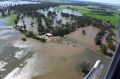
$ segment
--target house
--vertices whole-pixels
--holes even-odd
[[[47,33],[46,36],[51,37],[53,35],[51,33]]]

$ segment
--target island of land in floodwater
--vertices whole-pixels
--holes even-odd
[[[96,15],[104,17],[108,17],[112,16],[112,18],[116,19],[117,13],[114,16],[115,13],[111,14],[111,11],[108,16],[103,12],[103,8],[105,12],[107,8],[100,7],[99,11],[103,14],[98,14],[96,8],[99,8],[96,6],[75,6],[71,4],[72,5],[64,5],[57,3],[43,3],[41,2],[40,4],[28,3],[21,5],[8,6],[8,8],[6,8],[5,4],[1,10],[5,9],[3,10],[5,11],[1,12],[0,13],[0,50],[1,48],[0,55],[0,78],[9,79],[83,79],[84,77],[90,70],[98,58],[102,63],[100,64],[104,65],[104,67],[102,71],[102,73],[100,73],[99,79],[103,79],[107,70],[111,60],[115,53],[116,46],[118,42],[117,39],[116,26],[117,22],[112,23],[112,22],[104,19],[98,18],[94,18],[87,12],[89,11],[92,13],[96,12],[95,16]],[[86,66],[86,69],[82,68]]]

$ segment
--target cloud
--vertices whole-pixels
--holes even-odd
[[[111,3],[116,4],[120,4],[120,0],[84,0],[87,1],[91,1],[98,2]]]

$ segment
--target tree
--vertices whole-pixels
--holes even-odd
[[[30,26],[31,24],[31,27],[35,27],[33,26],[34,24],[34,22],[31,22]]]
[[[108,48],[113,51],[115,51],[116,47],[113,43],[114,42],[109,42],[108,44]]]
[[[107,21],[108,24],[110,24],[110,21]]]
[[[26,30],[26,24],[23,24],[23,29]]]
[[[42,20],[41,16],[38,16],[37,20],[38,24],[38,25],[37,29],[39,34],[41,35],[44,34],[45,30],[43,25],[42,24]]]
[[[26,41],[26,38],[23,38],[20,40],[25,41]]]
[[[1,13],[3,18],[5,16],[5,12],[3,11]]]
[[[107,46],[103,44],[100,46],[100,50],[102,54],[103,52],[103,54],[107,55]]]
[[[84,30],[82,30],[82,34],[85,35],[86,35],[86,31]]]
[[[95,40],[95,44],[97,45],[101,45],[102,43],[101,36],[96,35]]]
[[[14,22],[16,26],[18,23],[18,21],[16,20]]]
[[[84,73],[86,74],[84,75],[88,74],[89,70],[90,72],[90,67],[89,63],[84,62],[80,64],[81,71]]]

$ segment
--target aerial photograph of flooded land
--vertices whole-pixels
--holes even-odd
[[[93,2],[97,0],[0,0],[0,79],[104,79],[109,69],[118,47],[120,36],[120,0],[110,0],[102,0],[95,2]]]

